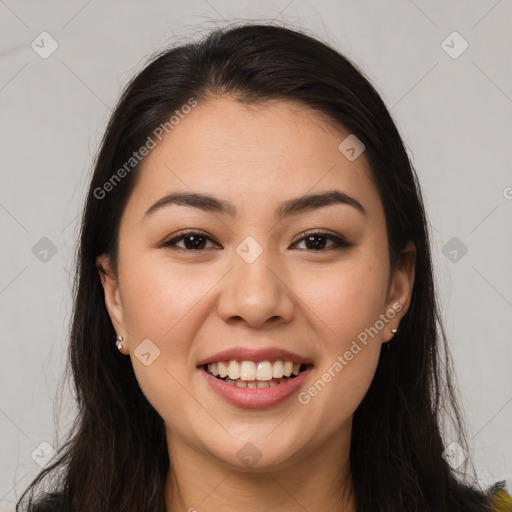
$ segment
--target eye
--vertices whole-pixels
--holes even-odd
[[[200,232],[194,231],[186,231],[188,232],[183,232],[178,236],[171,239],[163,243],[162,246],[167,247],[179,247],[179,248],[191,251],[199,251],[206,248],[207,242],[210,241],[217,245],[212,238]],[[178,244],[183,241],[183,245],[178,245]]]
[[[353,245],[342,238],[342,237],[334,235],[330,233],[322,232],[307,232],[300,235],[299,240],[294,245],[302,243],[305,243],[307,248],[311,248],[314,251],[320,251],[345,247],[350,247]],[[327,241],[333,242],[332,246],[325,248]]]
[[[322,251],[344,247],[350,247],[353,245],[341,237],[325,232],[307,232],[300,235],[299,240],[292,245],[303,243],[306,244],[306,248],[315,251]],[[177,236],[163,243],[162,246],[167,247],[177,247],[189,251],[200,251],[207,248],[208,242],[213,242],[214,246],[221,247],[212,238],[198,231],[187,231],[181,233]],[[331,245],[326,247],[328,241],[332,242]]]

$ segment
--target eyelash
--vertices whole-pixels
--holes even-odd
[[[323,252],[334,249],[348,248],[353,246],[354,244],[348,242],[341,237],[326,232],[318,231],[309,231],[302,234],[294,244],[295,245],[312,236],[325,238],[334,242],[336,246],[325,249],[315,250],[308,250],[308,252]],[[202,238],[215,242],[212,238],[198,231],[183,231],[177,236],[163,243],[161,246],[171,248],[176,247],[187,252],[200,252],[206,249],[187,249],[183,247],[177,247],[176,243],[188,237],[197,235]]]

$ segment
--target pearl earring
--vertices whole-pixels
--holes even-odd
[[[396,328],[392,328],[391,331],[394,335],[397,331],[397,329]]]
[[[117,347],[120,352],[124,347],[123,343],[122,345],[123,337],[119,335],[117,335],[116,338]]]

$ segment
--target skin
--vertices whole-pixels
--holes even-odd
[[[171,466],[165,488],[168,511],[188,510],[209,511],[327,510],[356,511],[349,469],[350,440],[353,414],[369,387],[377,365],[381,344],[389,341],[409,305],[414,279],[415,246],[407,244],[402,267],[390,271],[385,217],[379,194],[370,176],[365,154],[350,162],[337,148],[349,133],[302,104],[290,101],[275,101],[247,106],[229,97],[215,97],[196,106],[147,157],[121,219],[117,276],[106,254],[97,259],[106,272],[101,274],[107,309],[117,333],[124,337],[123,353],[130,356],[141,390],[165,421]],[[284,348],[313,360],[313,370],[301,390],[306,390],[350,348],[352,341],[398,302],[402,308],[334,378],[305,405],[294,395],[278,406],[251,410],[237,408],[220,399],[205,382],[196,366],[200,359],[234,346]],[[362,203],[366,216],[350,205],[336,204],[277,220],[273,210],[286,199],[335,189],[346,193]],[[145,217],[146,210],[167,193],[178,191],[199,192],[232,202],[238,210],[236,217],[173,204]],[[343,236],[354,246],[337,248],[336,243],[320,236],[314,241],[326,243],[318,251],[297,236],[313,228]],[[161,246],[187,228],[211,238],[201,250],[192,251],[182,239],[174,248]],[[263,253],[251,264],[240,257],[235,248],[249,235],[262,247]],[[147,338],[159,348],[161,354],[147,367],[134,355],[135,348]],[[258,449],[261,458],[250,468],[236,454],[249,441]]]

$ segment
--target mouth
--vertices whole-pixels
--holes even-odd
[[[311,368],[312,364],[299,363],[286,360],[265,361],[233,360],[208,363],[200,366],[204,371],[226,384],[240,388],[253,389],[262,389],[277,386],[291,381],[307,370]]]

